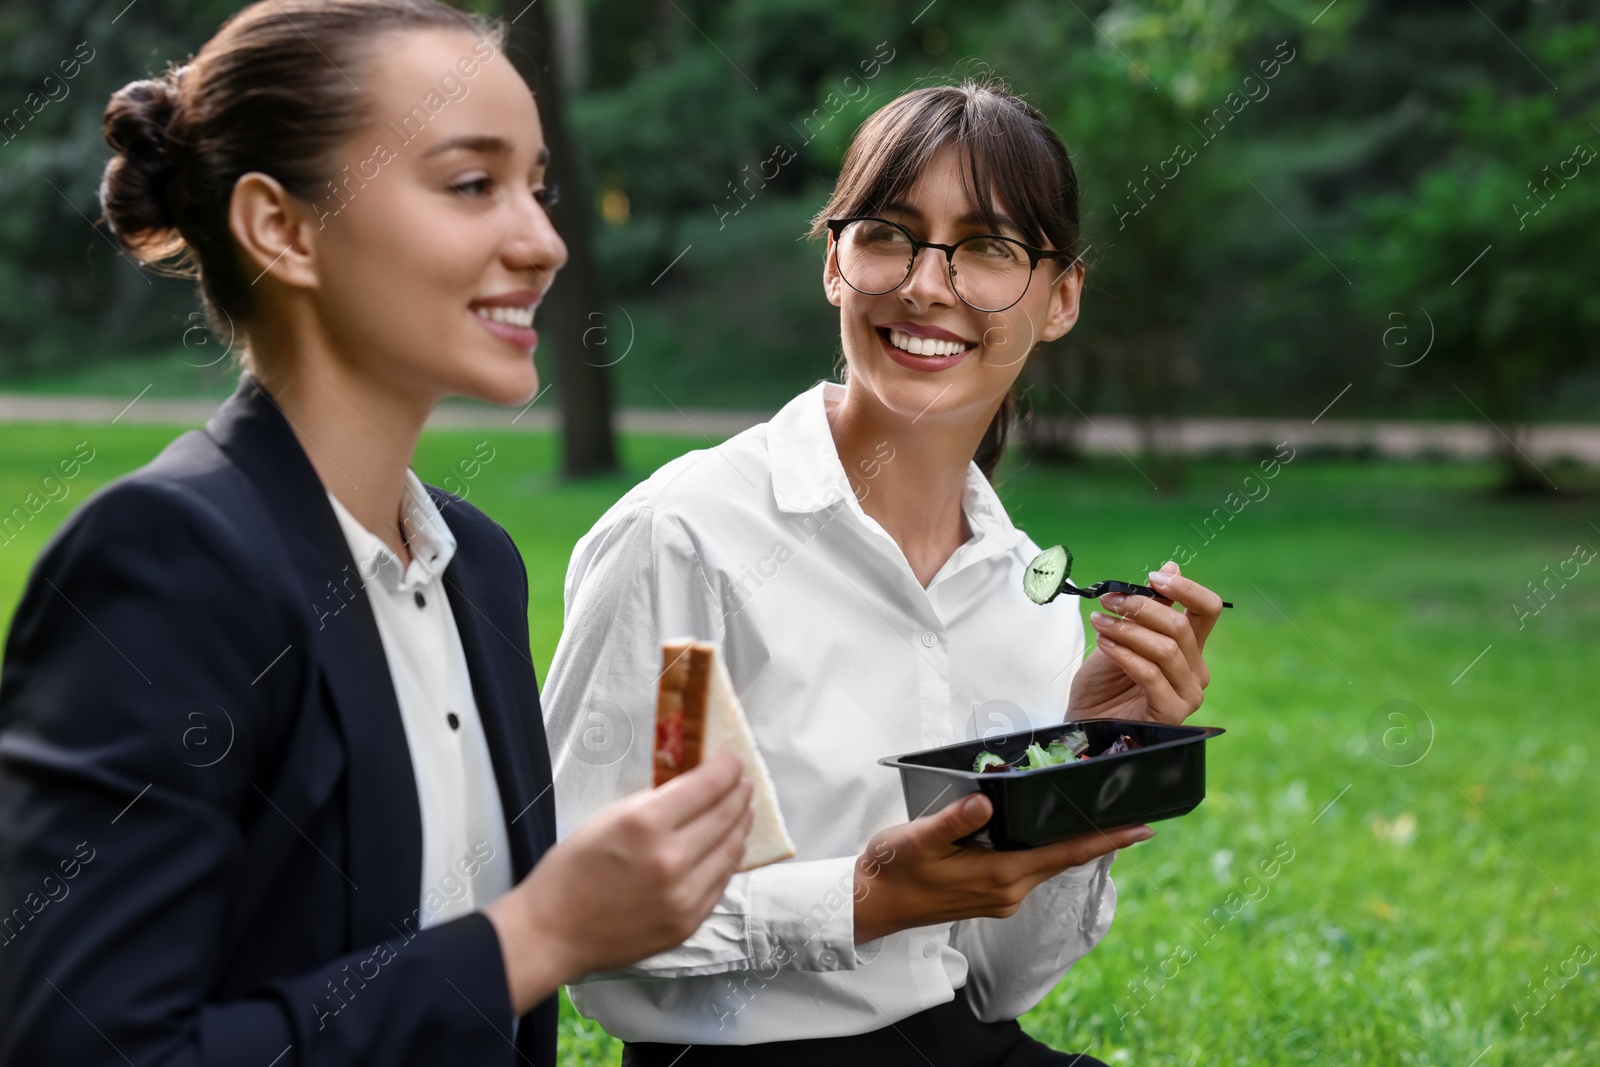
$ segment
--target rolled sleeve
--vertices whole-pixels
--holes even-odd
[[[853,929],[855,856],[802,862],[791,861],[759,869],[750,873],[750,925],[753,956],[764,964],[769,960],[783,968],[801,971],[853,970],[858,962]]]
[[[723,973],[737,970],[822,972],[854,969],[859,962],[853,942],[853,902],[854,856],[827,860],[781,863],[735,876],[707,919],[685,942],[626,967],[588,976],[583,981],[604,981],[622,978],[680,978]]]
[[[753,949],[750,933],[749,874],[734,877],[706,920],[682,943],[625,967],[584,976],[582,982],[605,981],[624,978],[680,978],[721,973],[754,966],[758,958]]]

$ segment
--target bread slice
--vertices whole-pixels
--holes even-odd
[[[654,783],[657,787],[719,752],[732,751],[740,760],[754,785],[751,803],[755,817],[738,870],[746,871],[792,857],[796,853],[781,814],[771,777],[716,645],[685,638],[663,643],[663,667],[659,682],[655,738]]]

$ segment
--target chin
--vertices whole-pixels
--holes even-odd
[[[963,391],[958,388],[947,388],[948,383],[896,380],[892,372],[878,376],[874,383],[874,392],[883,406],[896,415],[913,420],[923,417],[938,417],[960,405],[960,395]]]
[[[539,379],[530,359],[526,372],[502,376],[485,383],[483,389],[473,397],[500,406],[520,406],[528,404],[538,395]]]
[[[477,355],[471,365],[462,368],[448,387],[449,393],[501,406],[519,406],[527,404],[536,396],[540,387],[539,376],[531,354],[521,357],[508,353],[496,353],[493,359]]]
[[[990,398],[974,394],[986,393],[968,367],[956,367],[934,375],[905,369],[885,358],[869,365],[861,383],[867,385],[881,406],[897,416],[910,420],[943,416],[986,402]]]

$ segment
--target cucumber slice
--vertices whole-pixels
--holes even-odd
[[[1005,766],[1006,762],[1003,758],[992,752],[984,751],[979,753],[974,762],[973,768],[974,772],[983,772],[987,767],[992,765]]]
[[[1073,559],[1071,552],[1059,544],[1040,553],[1029,565],[1024,573],[1023,584],[1024,593],[1035,603],[1042,605],[1053,601],[1062,591],[1071,571]]]

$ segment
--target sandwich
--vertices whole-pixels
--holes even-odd
[[[702,760],[726,751],[736,754],[755,787],[750,802],[755,815],[739,870],[746,871],[792,857],[796,853],[780,812],[771,777],[716,644],[680,639],[663,643],[663,667],[658,686],[653,783],[658,786],[699,765]]]

